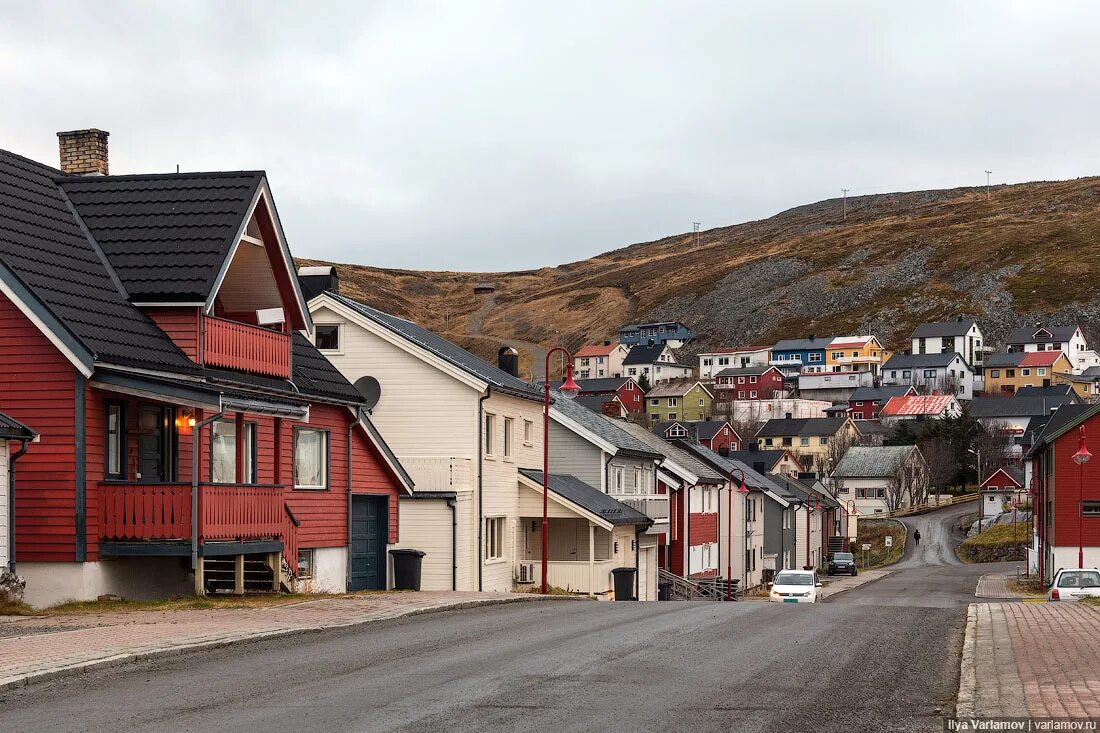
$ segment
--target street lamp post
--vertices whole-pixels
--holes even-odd
[[[580,390],[573,377],[574,368],[572,354],[563,347],[557,346],[548,351],[545,358],[544,403],[544,434],[543,493],[541,535],[541,594],[547,594],[548,557],[548,515],[549,443],[550,397],[551,392],[549,374],[550,357],[556,352],[561,351],[563,359],[567,359],[565,380],[558,390],[563,398],[572,399]]]
[[[1083,512],[1084,490],[1084,465],[1091,459],[1092,454],[1087,450],[1085,428],[1082,424],[1079,428],[1078,449],[1072,457],[1079,468],[1079,503],[1078,522],[1079,546],[1079,569],[1083,569]]]
[[[734,480],[734,472],[740,473],[741,478],[739,487],[736,492],[745,496],[750,492],[747,487],[743,470],[738,468],[729,473],[730,489],[728,493],[728,508],[727,517],[728,533],[727,544],[728,548],[727,555],[727,601],[733,601],[732,580],[732,562],[733,546],[732,539],[733,535],[732,520],[733,492],[732,488]],[[747,544],[747,511],[746,513],[746,546]]]

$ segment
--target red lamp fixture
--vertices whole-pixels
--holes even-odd
[[[573,399],[581,390],[580,386],[574,381],[574,366],[571,360],[567,363],[566,372],[566,378],[558,390],[565,399]]]
[[[1078,523],[1079,545],[1079,569],[1083,569],[1084,565],[1083,558],[1083,533],[1084,471],[1084,466],[1092,457],[1092,453],[1087,449],[1085,428],[1082,424],[1079,428],[1077,452],[1072,455],[1072,459],[1079,466],[1079,500]]]
[[[1085,428],[1083,425],[1079,427],[1078,446],[1078,450],[1072,457],[1075,463],[1082,465],[1086,463],[1092,458],[1092,453],[1087,449],[1086,440]]]

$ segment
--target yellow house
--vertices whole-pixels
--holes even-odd
[[[858,431],[851,419],[846,417],[807,418],[799,419],[788,417],[766,421],[756,433],[759,450],[763,451],[781,449],[790,451],[805,471],[817,471],[823,474],[833,469],[832,463],[858,438]]]
[[[710,419],[713,395],[701,382],[688,380],[661,384],[651,389],[646,395],[646,411],[651,424],[663,421],[704,421]]]
[[[1022,387],[1033,386],[1037,387],[1050,386],[1056,383],[1056,375],[1072,374],[1073,369],[1072,364],[1063,351],[1012,352],[992,355],[985,360],[985,393],[993,395],[1013,395]]]
[[[861,336],[836,337],[830,342],[825,352],[825,368],[827,372],[870,371],[877,374],[882,364],[889,359],[892,353],[885,349],[875,335]]]

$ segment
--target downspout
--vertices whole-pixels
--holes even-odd
[[[691,549],[690,541],[691,495],[691,486],[682,491],[687,493],[684,497],[684,506],[683,517],[684,529],[683,533],[685,548],[684,550],[686,555],[684,565],[685,572],[683,577],[687,578],[690,577]]]
[[[8,469],[8,543],[9,552],[8,568],[11,573],[15,573],[16,567],[15,540],[15,462],[28,451],[29,440],[23,439],[19,450],[10,455]]]
[[[483,479],[484,403],[492,394],[491,387],[487,387],[485,394],[478,399],[478,428],[477,433],[478,437],[476,449],[478,470],[477,489],[478,494],[477,503],[477,520],[478,524],[477,535],[478,544],[476,552],[476,560],[478,571],[478,592],[483,591],[483,559],[484,555],[483,544]],[[543,435],[543,439],[548,441],[548,436]]]
[[[345,589],[350,588],[351,574],[352,542],[351,534],[352,522],[352,453],[351,444],[355,422],[351,422],[348,427],[346,449],[347,453],[346,460],[346,470],[347,496],[346,500],[347,552],[347,557],[345,565]],[[363,420],[363,408],[359,405],[356,412],[356,421]]]
[[[451,510],[452,518],[452,534],[451,541],[452,563],[452,591],[457,591],[457,499],[448,499],[447,503]]]
[[[199,489],[201,432],[204,427],[223,417],[225,413],[223,409],[216,414],[197,422],[192,428],[192,470],[191,493],[191,518],[192,526],[191,549],[191,565],[194,576],[196,595],[201,595],[200,580],[198,571],[199,563],[198,555],[200,518],[199,513]]]
[[[639,529],[639,525],[635,525],[634,549],[635,563],[635,600],[640,600],[640,550],[641,552],[640,541],[641,532]]]

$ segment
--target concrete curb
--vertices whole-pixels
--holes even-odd
[[[969,604],[967,612],[967,620],[964,637],[960,666],[959,688],[957,693],[955,715],[956,719],[968,718],[976,716],[975,702],[977,689],[976,662],[976,645],[977,604]]]
[[[824,601],[828,600],[843,593],[862,588],[882,580],[892,574],[893,571],[887,570],[870,570],[863,573],[871,573],[869,572],[881,573],[881,575],[868,579],[862,581],[856,584],[821,595],[821,600]],[[825,592],[830,589],[824,588]]]
[[[314,633],[327,630],[348,628],[397,619],[476,607],[540,601],[574,600],[570,597],[546,596],[532,594],[530,598],[497,598],[482,600],[469,600],[431,607],[400,610],[391,615],[320,624],[307,627],[287,627],[240,633],[226,638],[167,646],[153,650],[115,654],[84,662],[61,666],[52,669],[9,677],[0,677],[0,691],[79,674],[103,668],[161,657],[170,657],[193,651],[214,649],[252,642]]]

